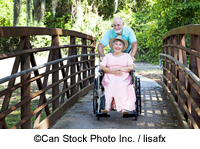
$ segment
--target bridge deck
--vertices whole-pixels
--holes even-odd
[[[137,121],[134,120],[134,118],[121,118],[121,113],[113,111],[111,113],[111,117],[105,118],[102,116],[98,122],[92,110],[92,99],[93,97],[91,92],[85,96],[81,99],[62,116],[50,129],[150,129],[179,129],[180,127],[179,121],[171,107],[170,103],[164,93],[161,86],[160,86],[155,82],[151,80],[144,77],[140,76],[141,80],[141,88],[142,108],[142,112]]]

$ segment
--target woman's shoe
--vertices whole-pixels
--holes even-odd
[[[102,109],[102,113],[107,114],[105,113],[109,113],[108,110],[104,109],[103,111]]]
[[[121,117],[122,115],[122,119],[124,115],[128,114],[128,112],[129,111],[125,110],[120,111],[122,112],[122,113]]]
[[[111,105],[113,98],[110,98],[106,105],[104,110],[102,110],[102,113],[109,113],[111,109]]]

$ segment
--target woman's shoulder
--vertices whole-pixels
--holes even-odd
[[[129,53],[125,53],[123,54],[127,57],[130,57],[130,54]]]
[[[112,53],[108,53],[104,56],[108,57],[112,55]]]

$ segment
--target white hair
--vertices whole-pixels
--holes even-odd
[[[115,17],[113,20],[113,25],[114,23],[115,18],[116,19],[120,19],[122,25],[123,23],[123,19],[120,17]]]

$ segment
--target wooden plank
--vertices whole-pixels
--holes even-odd
[[[61,71],[63,78],[67,76],[68,76],[68,69],[65,70],[66,66],[65,68],[62,68]],[[63,89],[62,90],[64,90],[64,89],[69,87],[68,86],[67,80],[65,81],[64,81],[63,85]],[[64,103],[65,98],[65,94],[62,94],[61,99],[61,103],[60,104]],[[59,51],[59,59],[61,59],[62,58],[61,51],[60,49]],[[63,62],[64,61],[60,62],[60,66],[63,67],[64,66]],[[66,92],[67,98],[69,97],[69,91]],[[67,63],[68,65],[68,60]]]
[[[183,64],[186,66],[187,66],[187,62],[186,51],[183,51],[183,50],[179,48],[178,51],[178,60]],[[179,70],[178,72],[178,76],[177,77],[180,81],[181,83],[184,87],[185,88],[187,89],[186,84],[186,80],[183,74],[183,72],[182,74]],[[178,44],[183,47],[185,47],[185,35],[183,34],[179,35],[178,36]],[[180,86],[177,86],[178,91],[181,97],[184,101],[185,103],[187,100],[187,99],[184,93],[181,89]],[[180,108],[185,117],[186,117],[186,113],[184,112],[184,108],[181,106]],[[179,106],[180,105],[180,101],[178,101]],[[180,69],[182,69],[181,66]]]
[[[171,56],[171,51],[170,47],[167,47],[166,51],[166,55],[167,54]],[[166,66],[167,69],[170,70],[171,73],[171,64],[167,63]],[[171,78],[170,73],[166,72],[168,73],[166,75],[169,80],[172,81]],[[169,83],[167,81],[167,86],[171,92],[171,87]],[[169,45],[170,41],[170,37],[167,38],[167,42]],[[168,58],[167,56],[167,60],[172,61]]]
[[[24,124],[24,122],[28,120],[37,113],[39,112],[44,108],[54,101],[58,98],[68,90],[74,86],[76,86],[76,84],[73,84],[75,85],[68,87],[70,88],[66,88],[66,89],[55,96],[53,97],[49,100],[43,104],[38,107],[38,108],[28,115],[14,126],[13,125],[12,129],[16,129],[17,128],[23,124]],[[82,81],[78,82],[77,84],[81,82],[84,82]]]
[[[177,58],[177,49],[173,47],[171,47],[171,56],[175,58],[176,60]],[[176,70],[174,65],[172,65],[171,66],[171,70],[172,74],[176,76],[177,78],[177,70]],[[176,36],[171,36],[171,43],[176,44]],[[175,88],[177,89],[177,85],[175,80],[172,78],[170,79],[172,79],[172,83]],[[174,91],[172,89],[172,94],[176,101],[178,99]],[[172,64],[176,63],[173,61],[172,61]]]
[[[87,48],[83,47],[82,48],[81,54],[87,54]],[[82,41],[82,45],[87,45],[87,41],[86,38],[83,38]],[[89,80],[87,80],[83,82],[83,88],[87,86],[89,82],[87,81]],[[88,62],[84,63],[83,62],[82,69],[86,69],[87,67],[87,63]],[[87,78],[87,72],[83,72],[83,79],[86,78]],[[88,59],[88,55],[87,57],[85,56],[81,57],[81,60],[87,60]]]
[[[34,125],[33,127],[37,125],[39,125],[37,124],[41,121],[40,120],[41,113],[38,113],[35,118]],[[43,82],[43,88],[42,86],[43,89],[47,87],[48,77],[49,77],[49,73],[46,75],[45,76]],[[45,92],[41,94],[40,95],[39,103],[44,103],[44,101],[46,97],[44,96],[46,96],[45,93]],[[53,57],[53,52],[51,51],[50,50],[49,54],[47,62],[48,62],[52,61]],[[50,70],[50,66],[51,65],[47,66],[45,72],[49,72]]]
[[[192,126],[196,129],[199,129],[199,127],[193,116],[192,116],[185,103],[181,97],[180,96],[178,92],[171,83],[171,81],[166,78],[168,77],[164,76],[168,81],[169,82],[171,86],[174,90],[178,97],[181,105],[184,109],[185,113],[186,111],[187,116],[191,122],[192,125],[190,126]],[[187,120],[186,117],[185,119]]]
[[[174,99],[166,85],[162,82],[162,84],[161,84],[170,102],[172,107],[176,114],[180,123],[182,128],[185,129],[189,129],[189,127],[186,120],[185,119],[184,114],[183,116],[182,112],[179,107],[175,99]]]
[[[52,97],[57,96],[55,95],[59,94],[59,84],[55,85],[52,89]],[[52,36],[52,42],[51,46],[55,46],[59,45],[59,36]],[[53,72],[52,75],[52,83],[57,82],[59,79],[59,72],[57,71],[55,72]],[[52,105],[52,109],[53,111],[59,107],[59,98],[57,98],[57,99],[53,101]],[[55,60],[59,59],[59,50],[61,49],[57,49],[53,51],[53,59],[51,60]],[[52,65],[52,70],[57,68],[59,67],[59,63],[56,63]]]
[[[30,55],[26,54],[22,56],[21,57],[21,71],[25,70],[30,68]],[[21,100],[22,102],[25,98],[30,97],[30,83],[27,84],[21,87]],[[31,110],[31,104],[32,103],[28,102],[22,106],[21,107],[21,119],[22,119],[28,115],[29,115],[29,114]],[[30,49],[30,37],[28,36],[24,37],[20,37],[22,38],[25,38],[26,41],[24,46],[24,50],[29,49]],[[21,127],[23,129],[30,129],[31,124],[30,120],[26,121]],[[30,73],[28,73],[21,76],[21,82],[22,82],[26,81],[30,79]]]
[[[24,51],[20,51],[12,52],[4,54],[1,54],[0,56],[0,60],[6,59],[9,58],[18,56],[26,54],[31,54],[39,52],[47,51],[51,50],[55,50],[59,48],[59,49],[62,48],[78,47],[91,48],[96,48],[92,46],[80,45],[57,45],[59,46],[55,46],[40,48],[31,49],[27,49]]]
[[[0,114],[5,110],[7,110],[7,109],[9,105],[10,100],[12,92],[8,93],[7,93],[4,98]],[[20,63],[20,61],[21,61],[19,56],[17,57],[16,57],[14,62],[12,70],[11,75],[17,73]],[[24,45],[26,41],[23,37],[23,40],[22,37],[18,46],[17,51],[21,51],[24,47]],[[5,121],[5,118],[1,120],[0,123],[0,129],[4,127],[5,128],[7,128]],[[9,81],[7,89],[8,88],[9,88],[13,86],[15,82],[15,79],[13,79]]]
[[[94,67],[95,65],[95,54],[94,56],[90,56],[90,59],[94,60],[92,61],[91,62],[91,67]],[[95,46],[95,42],[93,39],[91,42],[91,46]],[[92,48],[90,51],[90,53],[95,53],[95,48]],[[92,69],[91,71],[91,75],[94,75],[95,73],[95,69]],[[94,77],[90,79],[91,81],[89,82],[93,83],[94,79]]]
[[[34,128],[35,129],[45,129],[49,128],[52,124],[54,124],[57,119],[70,107],[75,103],[76,103],[78,99],[82,97],[89,91],[93,88],[93,84],[90,84],[79,92],[75,94],[63,104],[50,115],[42,121],[39,125]]]
[[[190,56],[190,63],[189,67],[192,72],[199,77],[197,63],[197,58],[195,56],[191,55]],[[191,49],[196,50],[200,51],[198,50],[200,50],[199,36],[193,35],[191,35],[190,44]],[[195,102],[197,103],[198,107],[200,107],[200,96],[196,90],[195,90],[193,86],[189,84],[189,87],[190,93]],[[192,113],[192,114],[198,125],[200,128],[200,119],[196,112],[195,113],[195,109],[193,108],[191,109]]]
[[[172,47],[177,48],[185,52],[188,52],[189,54],[194,56],[200,58],[200,53],[196,51],[186,47],[180,45],[174,44],[165,44],[167,45],[163,45],[162,48],[167,47]],[[183,35],[179,35],[179,38],[182,38],[180,40],[184,38],[180,36],[184,36]]]
[[[199,117],[200,115],[200,109],[194,100],[186,89],[180,82],[173,74],[171,74],[173,78],[174,76],[175,81],[177,81],[177,83],[180,87],[181,89],[184,93],[187,99],[190,100],[191,105],[193,106],[195,110]],[[170,73],[171,73],[167,68],[162,68],[164,69]],[[171,82],[169,79],[168,82]],[[163,77],[168,78],[166,76]]]
[[[167,54],[166,50],[167,48],[168,47],[163,47],[163,53],[166,54]],[[163,67],[167,68],[165,67],[167,67],[167,62],[165,61],[163,61]],[[163,40],[163,45],[167,44],[166,39]],[[164,82],[166,86],[167,84],[167,80],[166,82],[165,78],[163,78],[163,82]],[[163,75],[166,75],[167,72],[163,69]],[[163,57],[163,60],[167,60],[166,57]]]
[[[71,48],[69,49],[71,54],[72,55],[76,55],[77,53],[77,49],[75,48]],[[76,39],[75,36],[71,36],[70,39],[70,44],[75,44],[76,43]],[[71,77],[70,81],[70,85],[74,85],[72,84],[76,83],[76,76],[72,76],[74,77]],[[72,65],[70,69],[70,74],[72,74],[76,72],[75,65]],[[76,87],[75,87],[71,89],[71,96],[75,94],[76,92]],[[75,63],[76,62],[76,58],[74,58],[70,59],[71,64],[72,63]]]
[[[162,37],[163,40],[172,35],[185,34],[187,34],[200,35],[200,26],[199,24],[195,24],[193,25],[188,25],[179,27],[172,29],[168,32]]]
[[[80,32],[69,30],[57,28],[52,28],[36,27],[0,27],[0,38],[21,36],[25,36],[40,35],[48,35],[55,36],[53,35],[68,36],[75,36],[81,38],[85,38],[91,40],[95,40],[95,38],[86,34]]]
[[[186,80],[187,79],[189,83],[190,81],[190,84],[194,87],[196,91],[200,94],[200,86],[199,86],[195,83],[193,79],[190,78],[188,74],[184,73],[186,72],[182,70],[178,65],[174,64],[171,64],[175,66],[175,70],[176,69],[181,73],[182,73]],[[167,60],[162,60],[165,61]],[[186,88],[185,85],[184,87]],[[169,61],[168,60],[168,62],[169,62]],[[178,79],[178,76],[177,77]],[[179,80],[180,82],[180,79]],[[182,83],[181,82],[181,84],[182,84]]]
[[[39,123],[41,115],[41,111],[39,111],[36,115],[34,123],[34,125],[37,125]],[[31,55],[30,58],[31,56],[31,61],[32,67],[37,66],[34,55],[32,53]],[[38,79],[36,80],[38,88],[40,91],[43,87],[41,79]],[[43,100],[39,100],[38,107],[47,101],[46,98],[46,97],[45,95]],[[48,116],[50,113],[49,107],[47,105],[45,108],[46,115]],[[40,76],[40,75],[38,70],[34,71],[35,78],[36,77]]]

